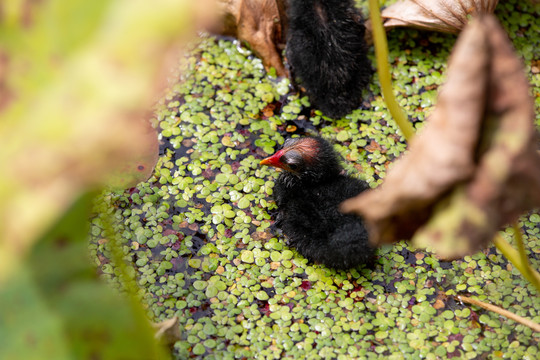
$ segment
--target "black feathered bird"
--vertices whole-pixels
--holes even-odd
[[[298,78],[305,89],[313,105],[329,116],[334,118],[343,116],[360,106],[362,90],[366,87],[372,72],[370,63],[366,55],[367,49],[364,38],[365,27],[362,15],[355,6],[353,0],[290,0],[287,14],[289,23],[286,54],[293,78]]]
[[[373,256],[373,249],[368,243],[368,235],[361,218],[354,215],[339,213],[338,206],[345,200],[355,196],[368,188],[367,183],[343,174],[343,169],[340,164],[340,159],[330,143],[319,137],[304,137],[287,140],[282,148],[273,155],[261,161],[261,165],[268,165],[283,169],[277,180],[274,190],[274,195],[278,208],[277,225],[289,239],[289,244],[310,261],[339,269],[348,269],[361,264],[370,264]]]

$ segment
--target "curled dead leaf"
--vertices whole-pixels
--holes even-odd
[[[431,30],[452,33],[459,33],[467,24],[471,16],[477,16],[493,12],[499,0],[405,0],[397,2],[383,10],[381,14],[384,21],[384,28],[390,28],[404,26],[408,26],[427,30]]]
[[[474,17],[484,14],[489,14],[493,12],[499,0],[400,0],[382,10],[381,15],[383,21],[383,25],[387,30],[396,27],[410,27],[427,30],[458,34],[467,24],[472,15]],[[371,23],[366,21],[366,40],[371,43]]]
[[[256,55],[261,58],[266,69],[274,67],[278,76],[288,76],[288,73],[283,64],[281,53],[285,45],[285,36],[287,25],[287,20],[285,12],[285,0],[217,0],[223,14],[221,22],[210,27],[210,31],[237,37],[241,41],[248,43]]]
[[[515,220],[521,213],[540,205],[540,157],[536,150],[538,139],[534,126],[534,105],[520,59],[515,55],[506,34],[493,16],[483,16],[470,24],[462,33],[452,53],[448,70],[447,81],[440,91],[437,106],[423,130],[410,144],[410,151],[395,163],[380,189],[369,191],[343,203],[342,209],[347,212],[355,212],[365,218],[372,242],[376,244],[388,243],[413,237],[417,245],[433,247],[439,256],[450,259],[460,257],[486,246],[500,227]]]

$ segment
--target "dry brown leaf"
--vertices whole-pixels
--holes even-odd
[[[367,192],[343,204],[343,210],[361,215],[366,219],[372,243],[388,243],[415,236],[418,245],[434,247],[442,258],[454,258],[473,252],[486,245],[500,227],[516,219],[519,214],[540,205],[540,157],[536,151],[537,135],[534,126],[534,107],[521,61],[517,58],[505,33],[493,16],[484,16],[470,24],[459,38],[451,56],[446,83],[440,91],[437,106],[422,132],[410,143],[410,152],[396,162],[380,189]]]
[[[402,26],[408,26],[427,30],[431,30],[452,33],[458,33],[465,27],[469,20],[470,16],[476,16],[493,12],[499,0],[404,0],[395,3],[382,11],[381,15],[383,19],[385,28],[390,28]]]
[[[278,76],[288,76],[288,73],[283,64],[281,53],[285,45],[285,34],[287,25],[284,0],[217,0],[224,14],[222,22],[211,30],[222,34],[234,36],[250,45],[256,55],[261,58],[266,69],[274,67]]]

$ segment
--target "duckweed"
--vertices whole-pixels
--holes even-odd
[[[329,119],[310,107],[309,100],[293,91],[289,81],[265,74],[261,61],[234,40],[204,37],[187,54],[179,66],[177,78],[158,105],[154,123],[160,131],[160,159],[151,179],[123,192],[105,192],[97,199],[91,224],[90,251],[102,277],[118,288],[123,288],[111,260],[110,243],[103,238],[103,219],[114,218],[114,231],[120,235],[124,259],[132,265],[140,288],[139,296],[152,320],[159,321],[176,315],[180,318],[182,338],[174,347],[174,357],[207,359],[356,358],[484,358],[537,359],[539,335],[523,326],[476,307],[459,303],[452,296],[464,292],[540,323],[540,298],[535,290],[494,247],[453,262],[440,261],[429,252],[416,251],[404,242],[379,249],[374,269],[357,268],[346,272],[311,264],[286,244],[286,239],[274,225],[276,206],[271,196],[277,171],[257,165],[260,160],[275,151],[287,137],[318,133],[334,141],[345,162],[345,169],[375,187],[381,183],[391,162],[407,149],[381,98],[376,74],[373,78],[361,108],[340,119]],[[398,100],[418,130],[435,105],[437,90],[444,80],[448,56],[456,36],[395,28],[388,35],[392,74]],[[540,93],[538,70],[540,30],[532,3],[513,0],[499,3],[497,13],[525,64],[535,94]],[[519,222],[533,267],[540,268],[540,215],[535,212],[522,216]],[[501,234],[511,242],[513,232],[509,228]],[[540,129],[540,104],[537,100],[537,124]],[[362,9],[367,10],[366,1],[357,1]]]

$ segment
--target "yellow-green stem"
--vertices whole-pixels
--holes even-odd
[[[525,247],[523,241],[521,230],[517,222],[517,221],[513,223],[513,225],[515,242],[516,242],[518,252],[520,256],[521,262],[521,263],[525,265],[525,272],[527,273],[527,277],[534,277],[526,252]]]
[[[129,266],[124,259],[121,242],[119,238],[119,235],[114,229],[112,221],[108,216],[104,220],[104,233],[109,242],[109,248],[113,265],[119,270],[118,277],[120,282],[123,287],[123,289],[128,294],[130,301],[136,301],[137,297],[137,293],[139,288],[137,283],[133,276],[130,275]]]
[[[381,88],[384,99],[392,116],[400,129],[405,139],[409,142],[413,137],[415,133],[413,128],[402,109],[397,102],[393,92],[391,79],[388,60],[388,50],[385,30],[384,30],[378,3],[378,0],[369,0],[370,15],[377,62],[377,69],[380,81]]]
[[[495,245],[501,252],[521,273],[526,279],[534,285],[536,289],[540,292],[540,274],[533,269],[529,267],[528,261],[523,262],[519,252],[514,249],[503,237],[497,234],[493,241]]]

